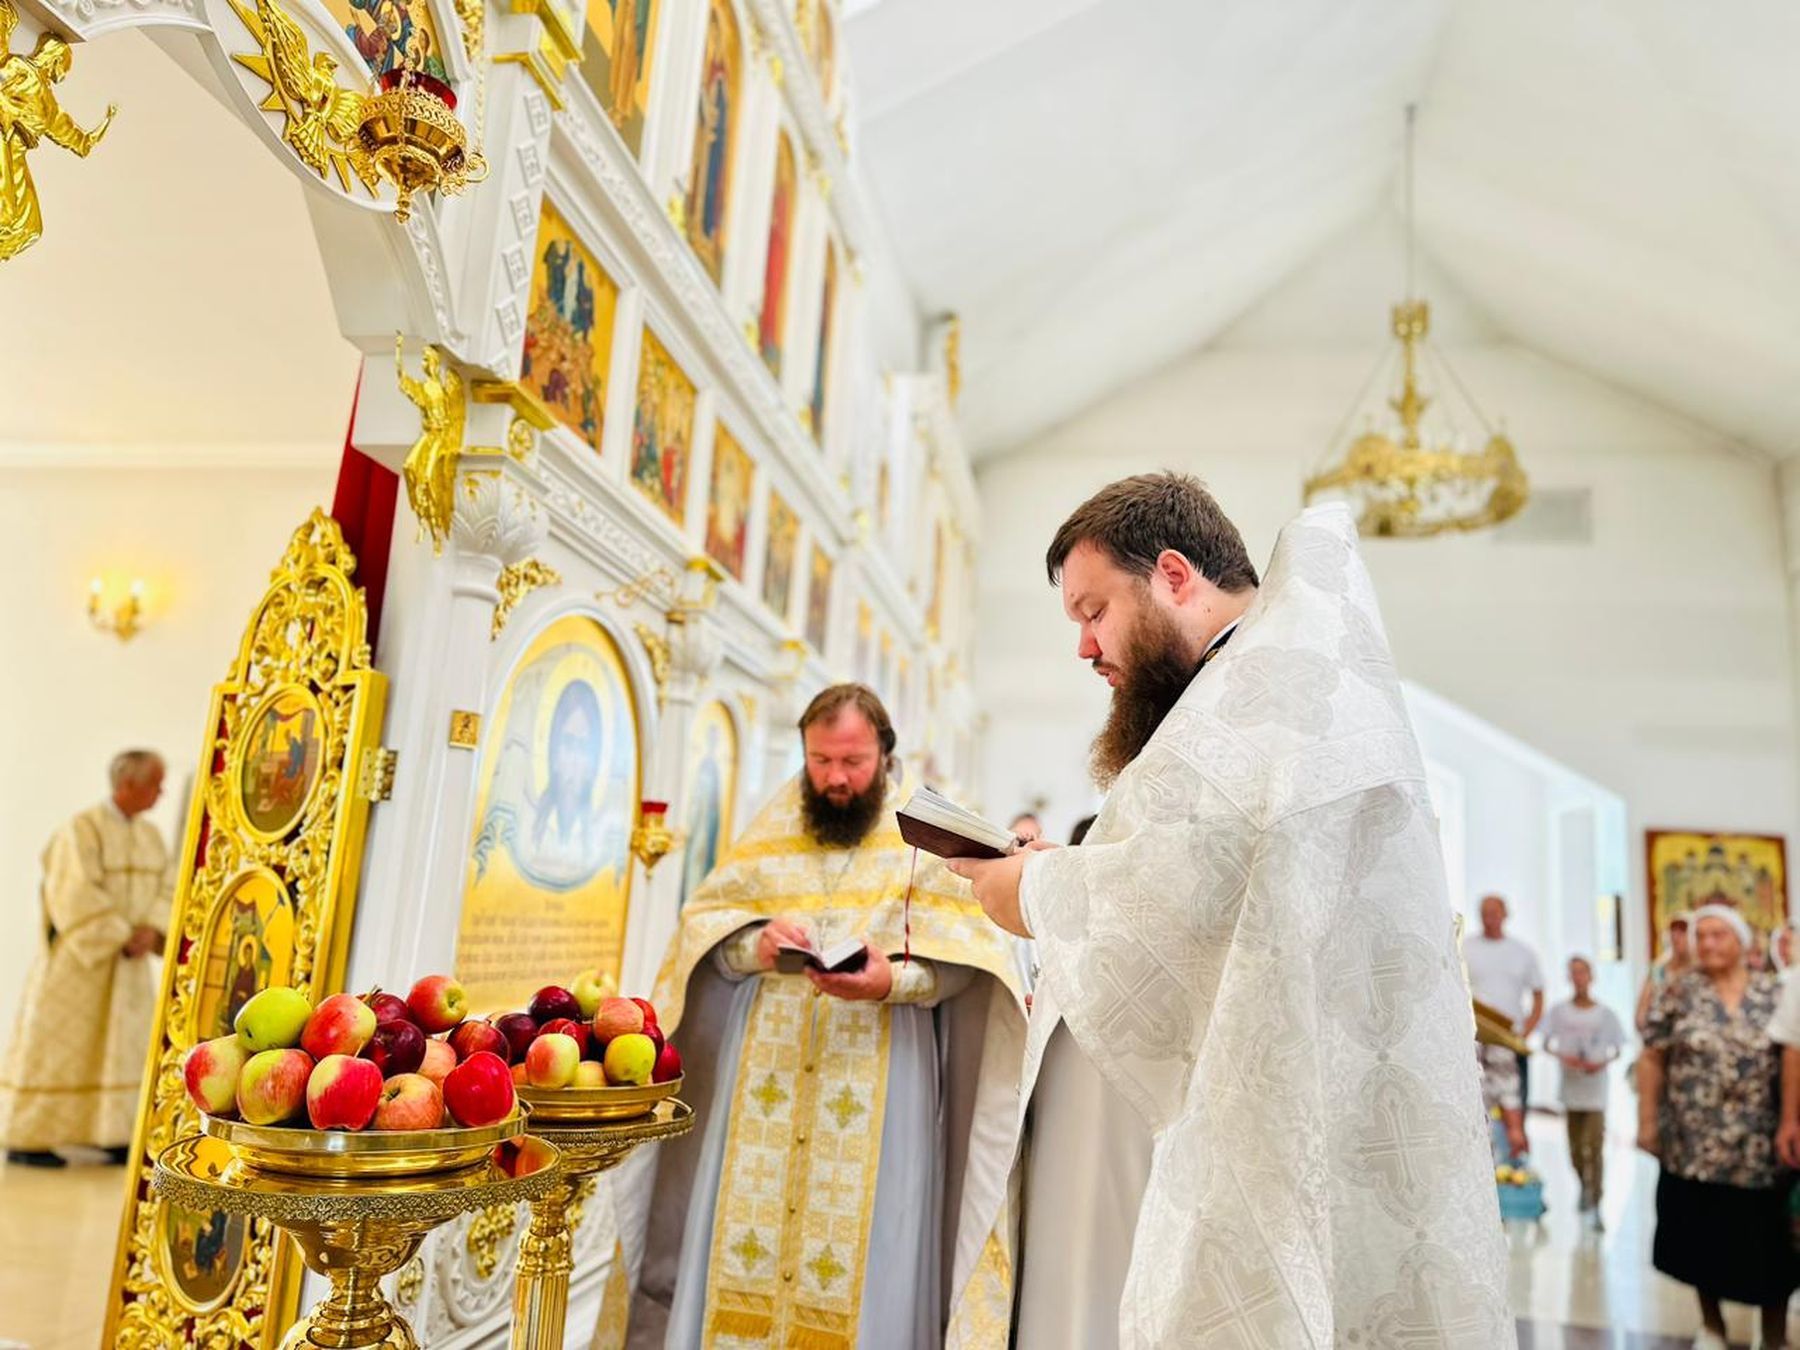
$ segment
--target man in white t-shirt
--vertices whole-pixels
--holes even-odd
[[[1544,1049],[1555,1055],[1562,1065],[1560,1097],[1567,1123],[1571,1159],[1581,1186],[1581,1214],[1590,1227],[1598,1229],[1603,1177],[1604,1115],[1608,1089],[1607,1065],[1621,1053],[1626,1043],[1623,1027],[1613,1011],[1591,998],[1592,966],[1583,956],[1571,957],[1568,972],[1575,996],[1552,1007],[1545,1021]]]
[[[1504,898],[1490,894],[1480,901],[1481,932],[1464,938],[1463,953],[1474,998],[1512,1019],[1514,1029],[1525,1039],[1534,1032],[1543,1015],[1545,982],[1537,956],[1525,942],[1505,935],[1504,927],[1508,912]],[[1529,1067],[1526,1055],[1520,1055],[1521,1100],[1529,1108]]]

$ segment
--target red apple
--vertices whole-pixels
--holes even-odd
[[[383,1085],[382,1072],[370,1061],[343,1054],[331,1054],[319,1060],[311,1072],[306,1089],[306,1101],[309,1119],[315,1129],[362,1130],[374,1115]],[[370,1011],[358,1002],[364,1012]]]
[[[422,1074],[399,1074],[382,1085],[373,1119],[373,1128],[377,1130],[418,1130],[435,1129],[443,1124],[444,1100],[438,1085]]]
[[[427,1038],[418,1026],[410,1022],[392,1021],[379,1024],[369,1044],[362,1052],[362,1057],[372,1061],[381,1071],[384,1077],[416,1072],[425,1060]]]
[[[579,1088],[597,1088],[607,1086],[603,1066],[599,1063],[584,1059],[577,1067],[572,1086]]]
[[[448,1036],[447,1042],[455,1052],[459,1062],[478,1052],[494,1053],[504,1060],[512,1059],[510,1043],[507,1036],[490,1023],[478,1020],[468,1020],[458,1025]]]
[[[413,1017],[424,1031],[432,1033],[445,1032],[456,1026],[463,1018],[467,1010],[466,994],[462,985],[450,977],[442,975],[428,975],[415,983],[406,1000]]]
[[[410,1022],[414,1020],[405,1000],[394,994],[376,989],[362,996],[362,1001],[371,1007],[375,1013],[378,1023],[397,1020]]]
[[[633,1000],[625,998],[609,998],[600,1005],[593,1022],[593,1032],[596,1039],[603,1043],[609,1043],[618,1036],[643,1033],[645,1026],[645,1018],[641,1008]]]
[[[306,1110],[308,1081],[314,1067],[313,1059],[302,1050],[288,1048],[262,1051],[250,1057],[240,1075],[236,1095],[238,1111],[245,1122],[255,1125],[268,1125],[286,1122],[302,1115]]]
[[[243,1068],[250,1058],[234,1034],[198,1043],[188,1052],[183,1061],[184,1082],[190,1099],[205,1114],[228,1117],[236,1113],[236,1092]]]
[[[522,1012],[512,1012],[494,1016],[489,1020],[507,1039],[510,1050],[509,1059],[514,1062],[522,1062],[531,1043],[538,1034],[538,1023],[530,1014]]]
[[[651,1077],[653,1083],[670,1082],[682,1077],[683,1069],[680,1053],[672,1043],[665,1043],[658,1054]]]
[[[472,1127],[495,1124],[507,1118],[513,1111],[516,1099],[510,1068],[499,1056],[486,1052],[478,1052],[457,1066],[445,1079],[443,1091],[446,1106],[452,1118],[460,1125]]]
[[[340,993],[326,999],[318,1005],[302,1032],[300,1046],[317,1061],[334,1055],[355,1056],[367,1045],[379,1022],[374,1010],[352,994]]]
[[[641,1033],[629,1033],[615,1038],[609,1043],[603,1063],[608,1082],[615,1085],[641,1085],[650,1082],[658,1056],[652,1040]]]
[[[551,1089],[566,1087],[573,1082],[580,1059],[580,1051],[573,1037],[558,1033],[541,1034],[533,1043],[526,1057],[527,1078],[532,1087]]]
[[[591,1030],[587,1023],[561,1018],[545,1024],[539,1035],[556,1034],[568,1035],[575,1040],[582,1056],[586,1056],[591,1041]]]
[[[425,1045],[425,1054],[417,1072],[441,1087],[443,1080],[459,1061],[456,1051],[444,1039],[428,1038]]]
[[[539,990],[533,997],[528,1006],[528,1011],[541,1028],[545,1023],[564,1018],[576,1021],[582,1017],[580,1003],[572,992],[560,986],[548,986]]]

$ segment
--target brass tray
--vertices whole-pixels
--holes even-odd
[[[516,1090],[520,1101],[528,1106],[534,1123],[612,1122],[637,1119],[651,1114],[658,1104],[679,1092],[684,1079],[678,1078],[664,1082],[636,1086],[572,1087],[557,1089],[534,1088],[526,1084],[519,1084]]]
[[[338,1131],[296,1126],[259,1126],[212,1116],[201,1116],[203,1134],[228,1144],[237,1160],[257,1170],[314,1178],[359,1179],[423,1175],[473,1166],[489,1158],[497,1144],[526,1132],[528,1111],[521,1109],[497,1124],[474,1128],[451,1126],[415,1131]]]

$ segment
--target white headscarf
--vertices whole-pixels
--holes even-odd
[[[1690,931],[1697,935],[1699,923],[1706,918],[1722,920],[1734,931],[1747,954],[1753,943],[1752,933],[1748,924],[1736,910],[1723,904],[1707,904],[1697,908],[1690,915],[1691,924]]]

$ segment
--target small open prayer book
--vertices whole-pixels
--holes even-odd
[[[856,973],[866,965],[867,947],[864,939],[851,937],[834,944],[821,951],[809,944],[804,946],[786,943],[777,943],[775,959],[777,971],[783,974],[798,974],[809,967],[827,973]]]
[[[968,811],[927,787],[919,787],[897,813],[900,832],[906,843],[942,858],[992,859],[1007,856],[1016,850],[1019,842],[1010,832]]]

